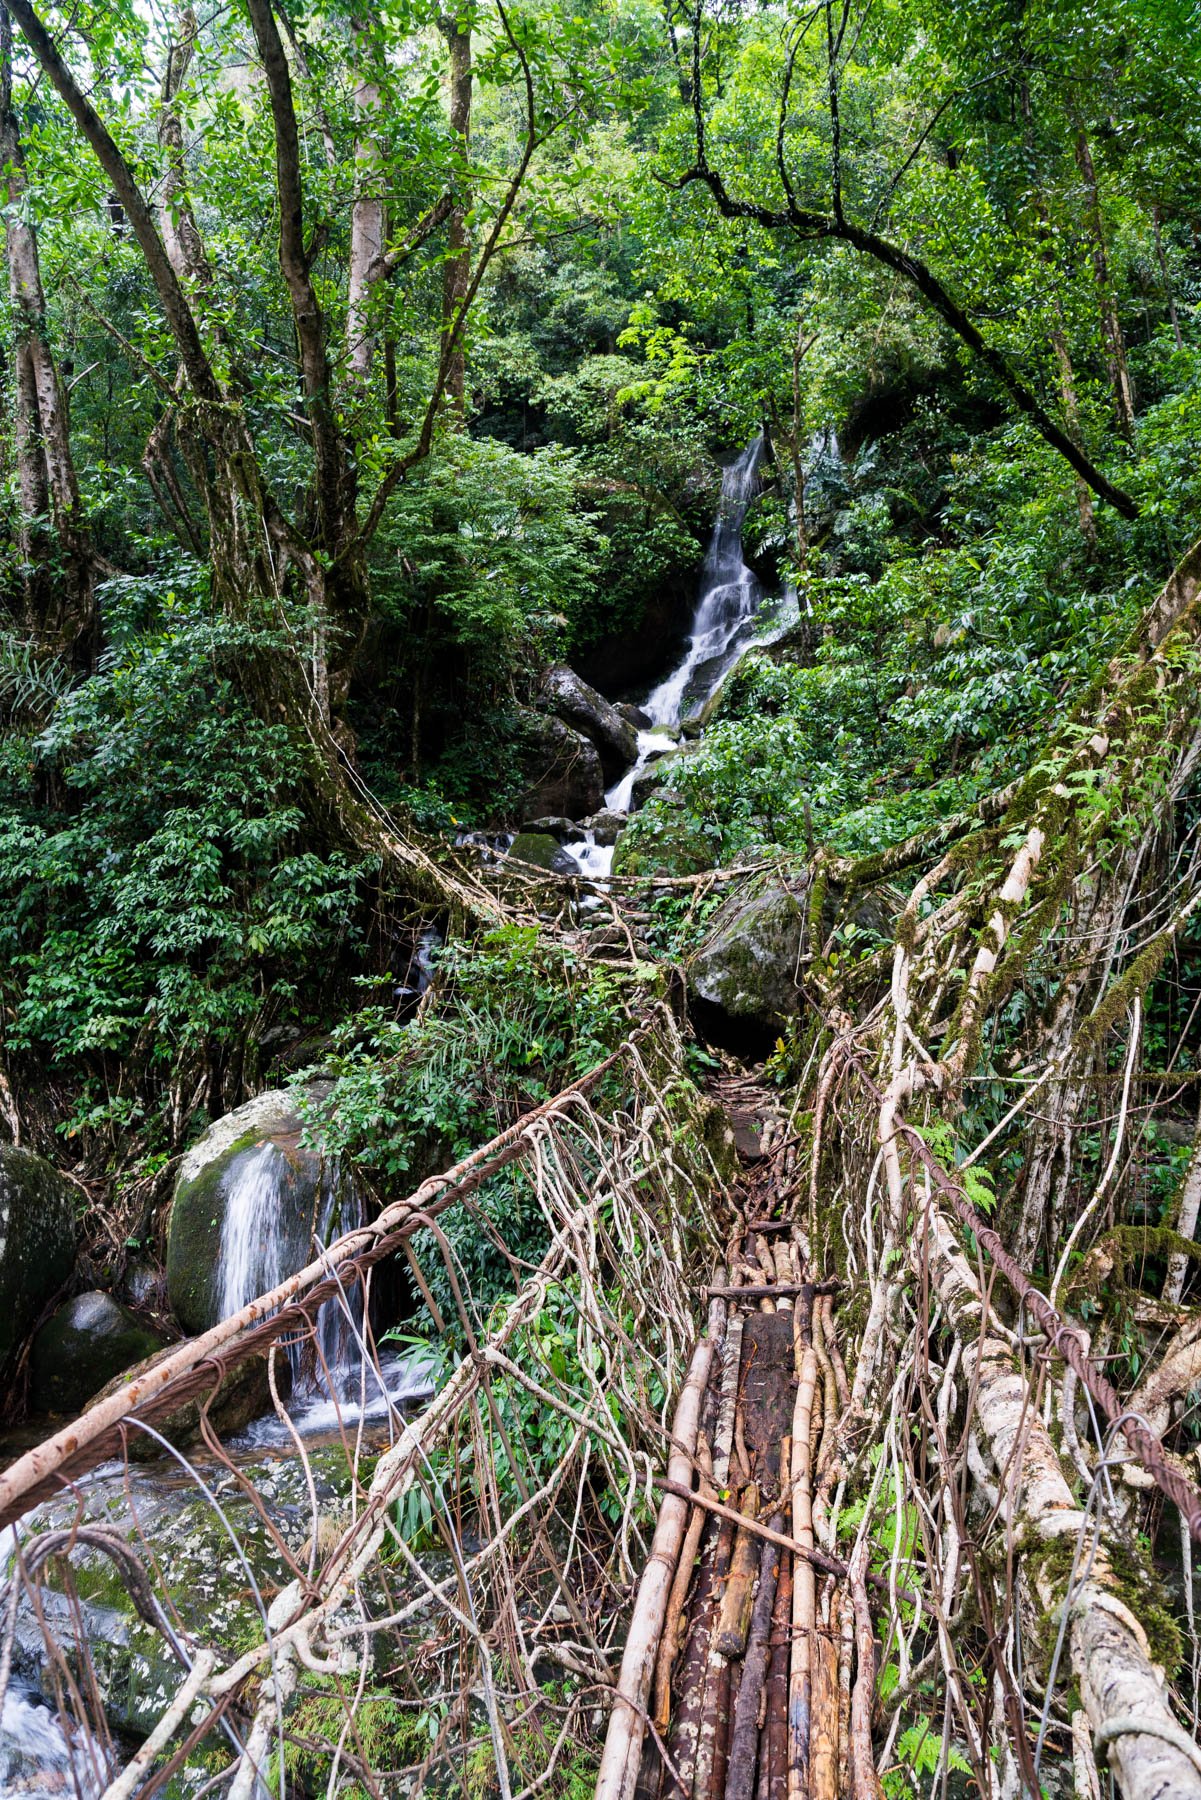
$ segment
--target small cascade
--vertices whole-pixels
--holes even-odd
[[[225,1182],[218,1294],[221,1316],[226,1319],[304,1265],[338,1237],[366,1223],[362,1199],[356,1185],[340,1178],[336,1164],[322,1163],[315,1206],[310,1184],[299,1182],[294,1161],[272,1141],[248,1149],[230,1165]],[[314,1339],[299,1339],[287,1347],[292,1373],[291,1413],[295,1424],[310,1434],[336,1428],[340,1418],[376,1415],[430,1390],[429,1370],[421,1358],[402,1358],[385,1351],[366,1359],[362,1290],[357,1282],[342,1295],[333,1295],[318,1311]],[[247,1442],[267,1442],[284,1429],[281,1422],[271,1417],[250,1428]]]
[[[761,584],[743,560],[742,532],[747,510],[758,489],[758,469],[763,447],[762,435],[757,435],[738,458],[723,470],[720,501],[702,572],[700,591],[685,654],[675,669],[653,690],[641,706],[651,725],[638,733],[636,761],[604,796],[608,810],[629,812],[636,782],[654,760],[678,747],[675,733],[682,722],[700,711],[751,638],[763,595]],[[583,842],[564,846],[584,875],[602,880],[611,872],[613,848],[597,845],[590,831]]]
[[[94,1800],[107,1785],[110,1771],[107,1752],[78,1725],[66,1721],[13,1677],[9,1682],[0,1714],[0,1794],[48,1800],[53,1796],[76,1796],[78,1800]]]

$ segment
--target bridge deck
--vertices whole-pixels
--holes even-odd
[[[597,1790],[598,1800],[834,1800],[845,1794],[864,1800],[879,1792],[870,1743],[876,1661],[861,1556],[850,1571],[827,1539],[835,1471],[835,1427],[850,1401],[834,1325],[835,1283],[822,1280],[790,1208],[798,1179],[778,1122],[764,1121],[767,1097],[744,1082],[722,1091],[748,1171],[735,1198],[744,1221],[709,1292],[709,1322],[676,1415],[669,1473],[655,1540],[636,1602]]]

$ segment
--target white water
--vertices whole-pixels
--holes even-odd
[[[60,1716],[11,1679],[0,1716],[0,1795],[36,1800],[75,1796],[80,1800],[93,1800],[107,1783],[108,1762],[99,1744],[89,1740],[79,1726],[66,1726]]]
[[[337,1237],[365,1222],[361,1199],[353,1184],[341,1182],[332,1166],[324,1171],[310,1245],[299,1242],[294,1212],[299,1200],[290,1158],[270,1141],[234,1159],[225,1181],[219,1295],[221,1318],[227,1318],[273,1287]],[[358,1282],[345,1293],[332,1295],[319,1309],[313,1343],[298,1340],[288,1346],[293,1379],[289,1413],[301,1432],[315,1436],[350,1421],[385,1416],[392,1407],[431,1391],[430,1374],[422,1359],[385,1352],[365,1356],[365,1326],[361,1290]],[[286,1428],[273,1416],[252,1428],[244,1442],[267,1442]],[[292,1251],[285,1268],[284,1247]]]
[[[678,747],[675,733],[683,720],[700,712],[749,640],[763,595],[761,585],[742,559],[742,531],[746,513],[758,487],[758,469],[763,440],[759,434],[723,473],[719,507],[703,567],[699,596],[688,643],[680,663],[650,694],[641,707],[652,723],[638,734],[637,759],[605,796],[606,809],[628,813],[636,782],[652,762]],[[563,846],[584,875],[601,880],[610,875],[614,848],[596,844],[593,833],[586,832],[584,842]]]

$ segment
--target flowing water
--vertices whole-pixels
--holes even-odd
[[[637,760],[604,796],[608,810],[629,812],[636,782],[653,761],[677,748],[678,727],[701,711],[754,634],[756,617],[763,599],[762,586],[743,558],[742,533],[747,510],[759,487],[758,469],[764,443],[761,434],[723,472],[719,505],[702,572],[699,594],[683,658],[641,705],[651,724],[639,732]],[[613,847],[597,845],[590,832],[583,842],[564,846],[583,874],[603,880],[611,871]]]
[[[107,1784],[108,1760],[99,1743],[91,1740],[81,1727],[65,1721],[32,1690],[11,1677],[0,1712],[0,1795],[27,1800],[93,1800]]]
[[[336,1238],[366,1222],[361,1197],[355,1185],[340,1178],[335,1164],[323,1165],[316,1207],[311,1215],[297,1190],[295,1170],[289,1157],[269,1140],[235,1158],[227,1174],[224,1194],[219,1295],[221,1318],[228,1318],[309,1261]],[[429,1364],[421,1357],[368,1348],[361,1288],[357,1283],[345,1293],[332,1296],[318,1311],[313,1342],[299,1340],[288,1345],[293,1381],[289,1411],[295,1425],[308,1436],[336,1429],[340,1421],[377,1418],[431,1390]],[[250,1427],[240,1441],[244,1444],[266,1444],[287,1433],[283,1422],[271,1416]],[[305,1236],[311,1219],[312,1238]]]

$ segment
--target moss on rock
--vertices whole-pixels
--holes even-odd
[[[77,1191],[48,1161],[25,1149],[3,1144],[0,1148],[0,1370],[12,1359],[47,1300],[70,1279],[74,1261],[77,1231]]]
[[[36,1411],[73,1414],[108,1381],[160,1349],[163,1339],[107,1294],[94,1290],[76,1296],[56,1311],[34,1338],[31,1356],[31,1404]]]

